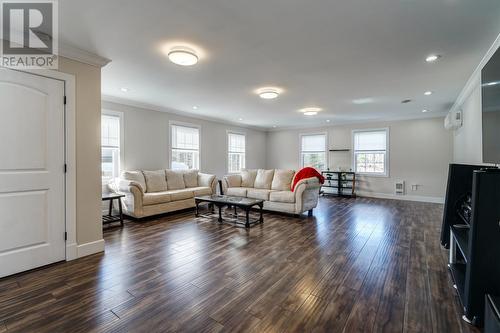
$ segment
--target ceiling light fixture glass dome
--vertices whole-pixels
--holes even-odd
[[[197,63],[199,59],[196,53],[192,50],[188,48],[182,47],[177,47],[175,48],[174,48],[168,52],[168,56],[169,60],[175,64],[182,66],[191,66],[197,64]]]

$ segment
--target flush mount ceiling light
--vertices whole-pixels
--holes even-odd
[[[130,90],[128,88],[124,87],[123,87],[119,89],[123,92],[127,92]]]
[[[432,55],[427,56],[425,60],[426,62],[431,63],[432,63],[438,60],[443,56],[435,54],[434,54],[430,54]]]
[[[423,93],[425,94],[424,95],[428,96],[433,94],[433,92],[431,91],[427,91]]]
[[[189,48],[185,47],[175,47],[169,51],[167,55],[170,61],[174,63],[175,64],[182,66],[190,66],[195,65],[198,61],[199,59],[195,51]]]
[[[318,114],[318,112],[314,111],[309,111],[302,113],[306,116],[313,116]]]
[[[430,110],[425,109],[422,110],[423,113],[426,113]]]
[[[278,97],[282,91],[282,89],[275,87],[264,87],[256,90],[257,95],[262,99],[274,99]]]

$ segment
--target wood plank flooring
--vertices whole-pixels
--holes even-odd
[[[434,204],[362,198],[354,199],[322,198],[313,218],[299,218],[269,213],[265,213],[265,223],[248,230],[220,224],[205,218],[195,218],[190,211],[141,222],[128,221],[123,228],[109,228],[104,232],[107,252],[0,279],[0,332],[295,332],[479,332],[459,319],[462,313],[446,267],[447,253],[438,243],[443,205]]]

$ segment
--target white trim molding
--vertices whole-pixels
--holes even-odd
[[[401,200],[406,201],[412,201],[421,202],[436,203],[443,204],[446,198],[442,197],[422,196],[406,195],[398,195],[394,194],[382,193],[363,191],[357,191],[357,196],[362,197],[376,198],[383,199]]]
[[[77,245],[76,249],[77,254],[77,258],[79,258],[83,257],[97,253],[104,252],[105,248],[105,243],[103,238],[99,240],[78,245]]]
[[[111,60],[107,58],[103,57],[87,51],[65,43],[59,43],[59,54],[57,55],[67,58],[97,67],[103,67],[107,65]]]

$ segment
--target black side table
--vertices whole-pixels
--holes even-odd
[[[121,193],[108,191],[104,191],[106,192],[102,192],[102,201],[109,201],[109,208],[108,215],[103,215],[102,218],[102,223],[105,224],[116,222],[120,222],[122,227],[123,225],[123,220],[122,205],[121,198],[125,197],[125,195]],[[114,215],[112,214],[113,206],[113,202],[115,199],[118,201],[119,211],[119,215]]]

